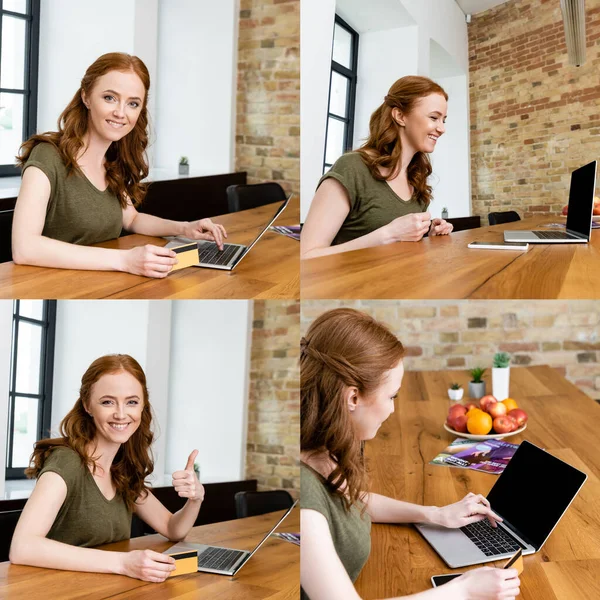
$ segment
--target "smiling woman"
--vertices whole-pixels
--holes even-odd
[[[16,263],[76,269],[116,270],[154,277],[165,277],[176,262],[176,254],[171,250],[151,245],[125,250],[113,250],[83,247],[118,237],[122,230],[156,236],[179,235],[194,239],[214,239],[220,248],[226,233],[224,228],[208,219],[191,222],[175,222],[139,213],[136,209],[144,199],[146,187],[142,181],[148,174],[148,165],[145,153],[148,142],[148,120],[147,107],[150,79],[147,68],[139,58],[121,53],[109,53],[98,58],[87,70],[76,93],[59,118],[58,131],[35,135],[22,145],[18,161],[23,170],[23,179],[15,210],[13,228],[13,257]]]

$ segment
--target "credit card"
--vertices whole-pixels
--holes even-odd
[[[522,549],[520,548],[507,562],[504,566],[504,569],[512,568],[516,568],[519,576],[523,571],[524,565],[523,567]]]
[[[196,550],[191,551],[180,552],[172,554],[165,553],[175,559],[175,563],[176,569],[170,573],[169,577],[192,573],[196,573],[198,570],[198,551]]]

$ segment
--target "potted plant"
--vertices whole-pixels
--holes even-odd
[[[200,467],[199,463],[195,462],[193,467],[194,469],[194,471],[199,481],[200,479]]]
[[[499,402],[509,397],[510,359],[510,355],[504,351],[494,354],[492,374],[492,381],[493,395]]]
[[[451,400],[455,401],[459,401],[462,399],[464,391],[460,384],[456,383],[452,383],[448,391],[448,395]]]
[[[180,159],[179,164],[179,175],[189,175],[189,164],[188,157],[184,156],[183,155]]]
[[[486,386],[485,381],[481,380],[486,369],[480,367],[476,367],[470,370],[471,378],[472,378],[469,384],[469,396],[474,399],[479,399],[483,397],[486,393]]]

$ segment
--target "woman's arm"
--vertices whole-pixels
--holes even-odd
[[[67,495],[67,486],[61,476],[53,472],[46,472],[41,476],[24,508],[14,533],[8,558],[12,563],[64,570],[122,574],[147,581],[163,581],[174,568],[174,561],[169,557],[149,550],[128,552],[113,552],[74,546],[46,538]]]

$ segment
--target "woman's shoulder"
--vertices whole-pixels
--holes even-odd
[[[351,151],[344,154],[338,158],[332,167],[332,169],[341,170],[345,170],[350,169],[355,170],[359,169],[362,170],[363,168],[368,170],[368,168],[364,162],[362,157],[360,153],[356,151]]]
[[[30,154],[27,163],[35,162],[50,166],[63,166],[63,160],[57,147],[52,142],[40,142],[35,145]]]
[[[82,467],[82,461],[80,455],[73,449],[67,446],[57,446],[52,449],[49,455],[46,459],[40,473],[49,470],[59,469],[66,472],[72,472],[80,470]]]

